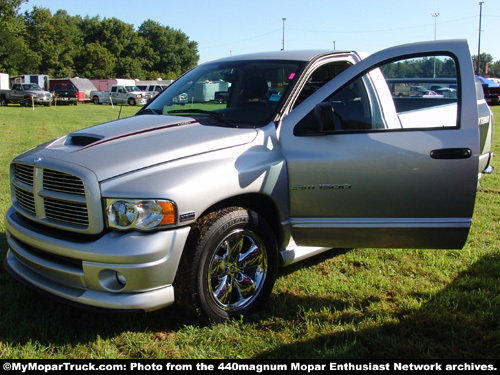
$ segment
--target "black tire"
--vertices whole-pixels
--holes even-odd
[[[222,322],[232,318],[247,315],[261,308],[268,299],[276,280],[278,260],[277,246],[273,232],[263,217],[252,211],[237,207],[230,207],[209,214],[199,219],[192,229],[181,260],[174,285],[176,292],[176,303],[183,312],[194,313],[196,317],[215,322]]]
[[[128,99],[128,104],[132,106],[135,106],[136,104],[136,103],[135,99],[131,98]]]
[[[94,96],[92,100],[95,105],[100,104],[99,98],[96,96]]]
[[[3,106],[7,106],[8,104],[8,102],[5,96],[6,95],[2,95],[0,99],[0,105]]]

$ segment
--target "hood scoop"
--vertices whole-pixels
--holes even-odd
[[[79,133],[77,134],[72,134],[68,135],[65,145],[72,146],[81,146],[81,147],[90,145],[103,139],[105,137],[101,135],[100,135],[85,133]]]

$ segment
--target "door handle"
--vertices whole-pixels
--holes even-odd
[[[467,148],[446,148],[444,149],[440,149],[432,150],[430,153],[431,158],[436,159],[466,159],[471,157],[472,155],[471,149]]]

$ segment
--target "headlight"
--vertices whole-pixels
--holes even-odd
[[[141,200],[119,199],[106,199],[106,209],[108,226],[112,228],[123,230],[131,229],[150,230],[163,226],[176,224],[176,212],[174,203],[167,200]]]

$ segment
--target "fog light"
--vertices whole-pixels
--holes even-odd
[[[126,285],[126,280],[125,276],[120,273],[121,272],[116,272],[116,274],[115,276],[118,283],[123,287]]]

